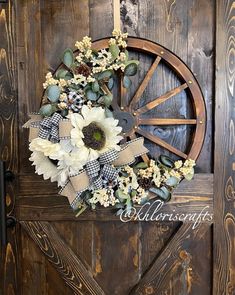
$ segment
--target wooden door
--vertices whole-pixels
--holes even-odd
[[[207,130],[203,148],[197,163],[197,173],[193,182],[183,182],[175,192],[171,202],[164,207],[164,213],[169,214],[174,211],[178,213],[194,212],[198,213],[207,205],[210,213],[214,213],[214,235],[212,222],[203,222],[194,230],[191,223],[171,222],[169,217],[160,222],[135,222],[123,223],[110,210],[88,211],[76,219],[65,197],[58,196],[56,186],[35,175],[29,159],[27,132],[21,128],[29,113],[38,109],[40,102],[44,77],[47,71],[55,69],[60,62],[60,54],[65,47],[74,47],[74,42],[85,35],[89,35],[94,39],[110,36],[113,28],[113,0],[39,0],[9,0],[0,5],[0,103],[1,159],[7,161],[7,168],[15,173],[15,181],[7,183],[6,203],[8,214],[17,217],[17,226],[8,230],[8,245],[1,249],[1,282],[0,291],[2,295],[91,294],[135,294],[184,295],[235,294],[234,263],[234,191],[233,187],[234,173],[234,110],[234,2],[230,0],[153,0],[147,1],[121,0],[121,16],[122,26],[130,35],[145,38],[161,44],[174,52],[189,66],[198,80],[204,94],[207,110]],[[156,127],[154,132],[179,149],[184,149],[190,138],[190,129],[180,125],[172,128]],[[184,101],[185,97],[181,94],[169,101],[165,107],[158,110],[161,117],[183,117],[190,112]],[[173,88],[177,79],[171,72],[160,69],[157,89],[160,93]],[[138,54],[144,65],[134,82],[138,85],[150,65],[150,60]],[[157,88],[153,79],[149,84],[144,95],[144,100]],[[162,151],[156,146],[151,146],[151,153],[156,154]],[[216,181],[213,187],[213,171]]]

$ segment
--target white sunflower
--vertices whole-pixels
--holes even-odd
[[[36,173],[43,176],[44,179],[50,179],[52,182],[57,181],[59,186],[63,186],[68,179],[70,173],[77,173],[83,166],[83,161],[80,157],[77,149],[72,150],[69,152],[63,149],[62,145],[58,143],[53,143],[45,139],[36,138],[31,141],[29,148],[32,152],[30,159],[35,167]]]
[[[74,127],[71,131],[71,143],[79,149],[79,153],[81,158],[86,162],[91,161],[96,159],[103,153],[113,149],[120,150],[120,146],[118,144],[123,137],[119,135],[122,129],[118,124],[118,121],[113,118],[107,118],[105,114],[105,110],[101,107],[90,108],[85,105],[81,109],[81,114],[74,113],[70,115],[71,122],[73,127]]]

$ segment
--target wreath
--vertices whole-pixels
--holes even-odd
[[[113,116],[112,105],[113,99],[112,90],[115,85],[117,75],[123,75],[123,86],[127,88],[131,87],[131,77],[137,73],[139,63],[138,60],[129,59],[127,48],[127,34],[115,29],[109,42],[109,48],[97,51],[92,48],[91,38],[86,36],[82,40],[75,43],[77,50],[73,52],[70,48],[65,50],[62,57],[62,65],[53,73],[47,73],[46,80],[43,84],[44,91],[39,112],[30,115],[30,120],[25,123],[24,127],[29,128],[29,148],[32,153],[29,159],[35,167],[36,173],[53,182],[56,181],[61,188],[59,194],[67,196],[71,206],[78,216],[88,207],[95,209],[97,205],[105,207],[115,207],[118,215],[125,210],[131,210],[133,205],[140,205],[153,198],[159,198],[165,201],[169,201],[173,190],[183,178],[190,180],[194,174],[195,161],[190,159],[184,162],[180,160],[174,161],[166,156],[162,155],[157,159],[152,159],[143,162],[142,157],[149,152],[144,145],[144,140],[141,136],[131,141],[123,142],[122,129],[119,125],[119,121]]]

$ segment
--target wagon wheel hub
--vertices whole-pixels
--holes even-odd
[[[132,133],[133,130],[136,125],[136,120],[134,116],[131,113],[123,111],[114,111],[114,115],[113,113],[115,119],[119,120],[119,126],[123,127],[122,128],[122,133],[126,135]]]

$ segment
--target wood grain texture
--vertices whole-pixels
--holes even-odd
[[[117,220],[120,218],[114,215],[113,209],[103,208],[93,211],[88,210],[77,218],[74,215],[68,203],[67,198],[59,196],[45,195],[29,195],[19,197],[17,207],[18,216],[19,220]],[[213,215],[213,175],[209,174],[196,174],[193,182],[182,181],[173,194],[171,202],[165,204],[161,211],[163,213],[169,214],[175,211],[178,213],[185,213],[192,212],[199,213],[204,207],[208,206],[208,212]],[[48,201],[51,204],[48,206]],[[169,217],[166,216],[167,221]]]
[[[15,26],[16,22],[15,17],[15,5],[14,1],[9,1],[5,4],[0,4],[0,86],[0,160],[6,161],[6,169],[13,171],[16,174],[18,170],[18,151],[17,120],[17,80],[16,57],[16,37]],[[17,246],[18,238],[17,233],[18,227],[11,230],[7,230],[7,236],[8,242],[5,249],[0,248],[0,293],[6,295],[16,295],[18,291],[20,282],[19,278],[19,274],[17,271],[19,263],[19,254]],[[15,180],[13,183],[6,183],[6,189],[7,195],[5,196],[6,200],[6,210],[8,215],[15,215],[16,185]]]
[[[175,277],[173,283],[170,289],[170,292],[174,292],[174,284],[178,288],[178,292],[182,292],[182,294],[198,294],[201,287],[204,295],[210,294],[210,288],[205,289],[205,283],[198,286],[196,293],[191,291],[195,283],[192,278],[192,273],[194,270],[192,267],[192,262],[193,248],[195,248],[195,243],[200,244],[200,240],[203,240],[204,236],[208,229],[208,225],[200,225],[195,229],[193,231],[191,225],[183,224],[175,234],[158,257],[144,275],[137,285],[130,294],[142,295],[149,294],[166,294],[167,290],[169,290],[169,284],[170,278],[173,274]],[[171,293],[174,294],[181,294],[179,293]]]
[[[234,112],[235,104],[234,98],[235,80],[235,72],[234,68],[235,62],[235,51],[234,47],[235,41],[235,5],[234,1],[227,1],[219,0],[217,3],[217,23],[216,36],[219,41],[216,46],[216,103],[215,116],[216,120],[215,125],[215,184],[214,207],[215,213],[214,236],[214,287],[213,294],[216,295],[234,294],[235,290],[235,266],[234,262],[235,252],[235,225],[234,202],[234,172],[232,169],[233,162],[235,161],[235,154],[234,149],[235,145],[234,134],[234,124],[235,116]]]
[[[93,278],[90,270],[87,270],[78,258],[70,248],[65,243],[56,232],[52,226],[47,222],[30,222],[23,221],[21,224],[30,236],[46,256],[46,258],[50,261],[60,274],[68,286],[73,290],[74,294],[82,295],[87,294],[94,294],[96,295],[104,293],[100,286],[96,282]]]

